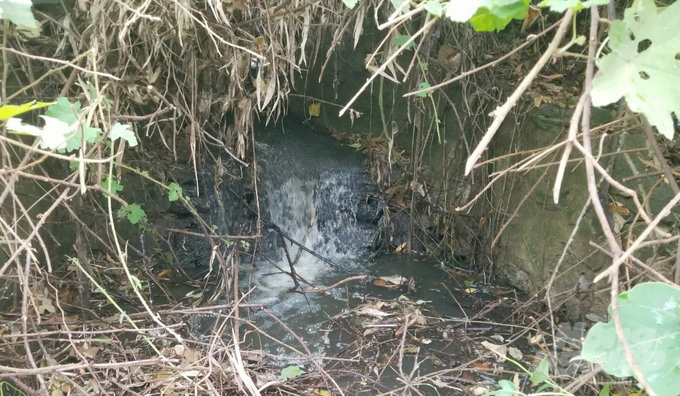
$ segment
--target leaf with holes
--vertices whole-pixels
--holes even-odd
[[[146,215],[144,211],[139,204],[134,203],[129,205],[125,206],[118,211],[118,218],[127,218],[132,224],[136,224],[145,219]]]
[[[544,0],[539,5],[539,7],[548,7],[551,11],[561,13],[565,12],[569,8],[573,9],[576,11],[593,6],[605,5],[609,3],[610,0]]]
[[[644,114],[652,125],[664,136],[669,139],[673,138],[674,130],[672,114],[680,115],[680,41],[680,30],[677,25],[680,18],[680,2],[676,2],[665,8],[657,8],[653,0],[636,0],[632,6],[625,11],[624,18],[611,23],[609,46],[612,52],[597,61],[599,71],[593,80],[592,103],[596,106],[604,106],[618,101],[621,97],[625,98],[628,105],[633,111]]]
[[[641,283],[629,291],[619,295],[618,300],[619,316],[624,335],[635,362],[657,395],[662,396],[674,396],[680,394],[680,289],[660,282]],[[613,319],[607,323],[597,323],[587,334],[581,354],[578,358],[602,365],[603,369],[608,373],[620,377],[633,377],[633,371],[625,356],[623,348],[619,342]],[[612,317],[611,307],[608,312]]]
[[[498,31],[502,30],[514,19],[523,19],[526,15],[529,6],[530,0],[451,0],[446,7],[446,16],[453,21],[458,22],[464,22],[469,21],[476,31]]]

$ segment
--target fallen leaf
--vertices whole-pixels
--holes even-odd
[[[528,9],[521,28],[521,32],[525,32],[528,28],[532,26],[536,20],[541,14],[541,10],[537,7],[533,5],[530,5]]]
[[[509,355],[514,359],[519,361],[523,359],[523,355],[521,351],[517,348],[513,347],[509,347],[508,350]]]
[[[506,360],[507,352],[507,347],[503,345],[498,345],[491,343],[487,341],[483,341],[481,344],[486,348],[494,353],[497,362],[501,363],[505,361]]]
[[[309,112],[310,116],[315,117],[319,117],[320,115],[321,103],[313,103],[309,105]]]

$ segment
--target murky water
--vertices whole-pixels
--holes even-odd
[[[368,254],[380,215],[378,206],[369,204],[370,196],[377,191],[371,184],[364,158],[356,151],[327,136],[310,131],[298,131],[293,135],[284,135],[280,130],[261,135],[257,148],[261,172],[259,180],[263,220],[281,230],[287,236],[282,238],[273,227],[268,229],[253,268],[243,268],[241,291],[252,289],[248,302],[264,304],[270,312],[285,322],[289,329],[285,329],[263,313],[251,312],[251,318],[270,336],[299,350],[301,346],[291,332],[302,338],[312,352],[317,356],[338,354],[351,340],[342,339],[333,326],[333,318],[339,317],[369,300],[394,300],[400,297],[419,302],[429,310],[451,317],[464,317],[464,310],[472,305],[469,297],[462,292],[462,282],[451,282],[439,264],[424,259],[404,255],[384,256],[369,261]],[[291,291],[295,284],[290,274],[290,261],[294,262],[294,271],[305,281],[319,288],[329,286],[352,276],[369,275],[368,279],[348,282],[322,293],[303,294]],[[250,345],[284,357],[296,355],[281,344],[253,332],[249,338]],[[372,282],[379,277],[402,277],[411,282],[395,288],[376,287]],[[302,289],[309,290],[313,288],[300,280]],[[290,239],[306,247],[302,249]]]

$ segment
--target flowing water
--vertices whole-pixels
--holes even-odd
[[[254,288],[250,295],[250,302],[265,304],[271,312],[288,323],[295,332],[307,339],[317,353],[325,346],[320,337],[316,337],[323,321],[346,306],[348,299],[345,288],[335,289],[326,294],[302,294],[288,292],[294,283],[290,275],[290,261],[294,263],[295,272],[304,280],[319,287],[328,285],[346,277],[366,272],[366,259],[379,215],[376,205],[370,204],[371,194],[375,193],[362,156],[352,148],[342,145],[330,137],[306,129],[292,134],[279,130],[265,131],[260,137],[257,146],[262,215],[267,227],[254,269],[244,268],[242,289]],[[282,340],[290,343],[293,337],[273,322],[259,315],[261,328]],[[266,343],[262,346],[266,349],[274,346]],[[279,352],[284,353],[282,347],[274,347]],[[311,288],[303,283],[305,289]],[[305,251],[298,244],[305,246]]]

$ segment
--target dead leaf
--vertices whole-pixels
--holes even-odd
[[[381,280],[384,282],[384,286],[381,287],[395,288],[399,286],[407,283],[408,281],[405,277],[399,276],[382,276],[377,279],[377,280]]]
[[[507,347],[503,345],[498,345],[491,343],[487,341],[484,341],[480,344],[483,346],[494,353],[496,360],[496,361],[500,363],[505,362],[507,354]]]
[[[470,390],[471,393],[476,396],[480,396],[485,394],[491,391],[492,390],[483,386],[478,385],[473,387]]]
[[[448,44],[443,44],[440,48],[438,52],[438,59],[441,65],[451,71],[457,71],[460,65],[462,57],[460,53],[455,50],[455,48]]]
[[[372,327],[367,329],[366,329],[363,334],[365,336],[371,335],[376,333],[380,332],[381,329],[377,327]]]
[[[444,388],[448,387],[447,383],[438,378],[434,378],[430,380],[433,384],[439,388]]]
[[[416,309],[414,312],[414,318],[416,323],[422,326],[426,325],[427,323],[427,319],[424,317],[419,309]]]
[[[627,221],[621,214],[617,213],[612,213],[613,230],[615,234],[617,234],[621,232],[624,226],[627,222]]]
[[[232,14],[237,11],[245,12],[247,9],[243,0],[222,0],[223,9],[225,13]]]
[[[514,347],[509,347],[508,350],[509,355],[514,359],[519,361],[523,359],[523,354],[518,348]]]
[[[420,197],[425,197],[426,194],[425,193],[423,185],[415,181],[413,181],[410,183],[410,187],[412,191],[420,195],[422,196]]]
[[[384,312],[374,308],[365,306],[355,312],[361,315],[371,316],[377,318],[381,318],[385,317],[392,316],[392,314]]]
[[[611,213],[617,213],[621,215],[626,216],[630,215],[630,211],[627,208],[627,207],[620,203],[615,201],[611,205],[610,203],[609,209]]]
[[[313,117],[319,117],[320,115],[321,103],[313,103],[309,105],[309,115]]]
[[[87,358],[94,358],[100,349],[100,347],[94,346],[89,343],[86,342],[78,346],[77,347],[78,352]]]
[[[563,74],[555,73],[557,74],[546,75],[548,76],[542,75],[539,76],[542,78],[548,80],[552,80],[560,78],[563,78],[564,76]]]
[[[530,6],[525,17],[521,28],[521,32],[525,32],[528,28],[532,26],[536,20],[541,14],[541,10],[537,7],[533,5],[530,5]]]

